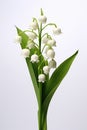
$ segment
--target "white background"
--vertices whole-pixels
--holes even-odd
[[[22,29],[26,29],[34,16],[39,17],[39,11],[41,7],[44,9],[45,14],[48,18],[48,21],[55,22],[61,27],[63,34],[55,39],[57,40],[56,59],[58,64],[62,62],[66,58],[73,54],[77,50],[79,49],[79,53],[74,62],[69,72],[66,77],[61,84],[59,88],[55,94],[49,108],[48,117],[48,130],[87,130],[87,55],[87,15],[87,4],[86,0],[31,0],[33,1],[25,0],[0,0],[0,130],[38,130],[37,115],[37,103],[33,87],[27,67],[24,59],[20,55],[21,50],[19,45],[18,45],[13,42],[16,35],[15,25]]]

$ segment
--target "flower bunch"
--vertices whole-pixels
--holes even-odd
[[[16,27],[18,35],[16,38],[16,42],[20,43],[20,45],[22,49],[21,53],[24,58],[25,58],[30,74],[34,88],[38,104],[38,122],[39,130],[47,130],[47,113],[50,102],[55,92],[59,86],[61,82],[67,73],[70,67],[78,52],[78,51],[71,56],[63,62],[57,67],[57,64],[55,60],[55,47],[57,46],[56,41],[53,37],[53,36],[54,35],[58,35],[61,34],[61,29],[54,23],[47,23],[47,18],[44,14],[42,8],[41,10],[40,16],[37,20],[37,18],[33,18],[32,21],[29,26],[29,29],[23,31],[17,27]],[[52,26],[53,28],[53,35],[47,33],[45,29],[49,26]],[[54,67],[55,69],[51,76],[49,76],[50,70],[53,69]]]
[[[24,49],[23,47],[21,54],[25,57],[23,58],[29,58],[30,62],[35,63],[39,64],[38,65],[38,71],[39,73],[38,78],[38,82],[40,82],[44,83],[46,80],[46,75],[49,75],[49,73],[52,68],[56,68],[56,62],[54,58],[55,58],[55,54],[54,47],[56,47],[56,41],[50,34],[46,33],[43,34],[43,30],[46,30],[44,29],[48,27],[46,26],[53,26],[53,33],[54,35],[58,35],[61,34],[61,29],[57,27],[58,26],[54,23],[50,23],[46,24],[47,22],[47,18],[44,14],[41,8],[41,13],[39,18],[38,19],[34,18],[32,18],[32,21],[29,26],[29,30],[27,30],[23,31],[27,34],[28,38],[27,44]],[[18,36],[16,39],[17,42],[21,44],[22,38],[21,36]],[[32,49],[36,50],[31,55]]]

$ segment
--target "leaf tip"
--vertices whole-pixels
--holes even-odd
[[[78,49],[75,54],[77,55],[79,51]]]
[[[14,26],[17,30],[18,27],[15,25]]]

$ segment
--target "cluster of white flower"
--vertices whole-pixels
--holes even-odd
[[[31,63],[36,63],[38,64],[38,68],[39,66],[43,61],[42,61],[39,59],[40,55],[42,55],[44,58],[45,61],[44,53],[46,57],[46,59],[48,64],[44,65],[41,71],[39,72],[41,72],[38,76],[38,82],[40,82],[44,83],[46,80],[46,75],[48,75],[50,71],[51,68],[56,68],[56,61],[54,60],[55,56],[55,52],[53,47],[57,46],[56,45],[56,42],[54,38],[53,38],[47,33],[46,33],[42,35],[42,32],[47,26],[51,26],[51,24],[54,28],[53,29],[53,33],[54,35],[58,35],[61,34],[61,29],[56,26],[56,24],[52,23],[46,24],[47,20],[47,17],[42,13],[40,17],[39,16],[38,20],[35,18],[34,17],[29,27],[29,30],[27,30],[28,35],[29,39],[27,43],[27,44],[26,48],[22,49],[22,50],[21,54],[25,57],[23,58],[29,58]],[[35,51],[35,52],[32,56],[31,54],[31,50],[35,48],[36,46],[36,49],[37,47],[39,51],[40,53],[41,52],[39,56],[39,53],[37,53],[37,51]],[[16,39],[16,40],[18,43],[22,43],[22,38],[21,36],[17,36]],[[40,36],[41,39],[40,40],[41,43],[40,44],[36,44],[40,41],[38,40]],[[35,41],[37,38],[38,42]],[[39,31],[40,33],[41,35],[39,35]],[[39,48],[39,47],[40,45],[40,48]],[[39,49],[42,49],[40,50]]]

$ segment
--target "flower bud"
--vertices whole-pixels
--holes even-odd
[[[49,39],[48,39],[47,35],[42,38],[42,42],[46,44],[47,43]]]
[[[56,62],[53,58],[52,60],[50,60],[48,64],[49,68],[56,68]]]
[[[21,55],[25,58],[29,57],[30,53],[30,50],[28,49],[22,49]]]
[[[32,41],[28,41],[27,43],[27,47],[30,49],[34,48],[34,43]]]
[[[55,53],[53,49],[49,49],[47,52],[47,57],[51,59],[53,59],[55,55]]]
[[[20,36],[16,36],[15,41],[15,43],[21,43],[22,39],[22,37]]]
[[[33,54],[31,57],[31,62],[34,63],[36,62],[37,64],[39,62],[39,58],[37,54]]]
[[[49,66],[44,66],[43,69],[44,74],[48,74],[50,70]]]
[[[30,24],[30,28],[34,30],[38,29],[38,23],[35,21],[34,21]]]
[[[37,39],[36,38],[36,34],[32,32],[29,32],[28,35],[31,40]]]
[[[54,35],[58,35],[61,34],[61,29],[56,27],[54,28],[53,29],[53,33]]]
[[[42,14],[39,18],[39,22],[43,24],[45,24],[47,20],[47,17],[43,15]]]
[[[56,46],[56,41],[53,39],[48,41],[48,45],[52,46]]]
[[[43,74],[39,74],[38,78],[38,82],[40,82],[44,83],[45,81],[45,75]]]
[[[47,54],[47,51],[51,48],[47,45],[46,44],[44,51],[45,54]]]

